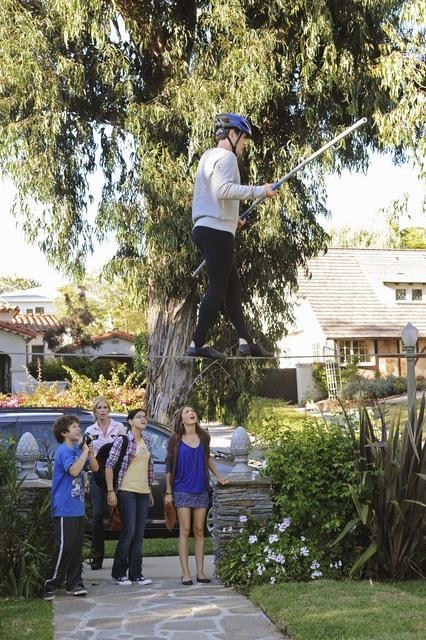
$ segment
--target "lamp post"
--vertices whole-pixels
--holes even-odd
[[[416,387],[415,364],[415,349],[419,335],[416,327],[411,323],[407,323],[401,332],[401,336],[407,360],[407,392],[408,414],[409,422],[414,410],[414,418],[416,415]]]

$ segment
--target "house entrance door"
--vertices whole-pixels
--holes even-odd
[[[0,393],[11,393],[11,377],[10,372],[11,364],[11,360],[9,356],[5,354],[0,354]]]

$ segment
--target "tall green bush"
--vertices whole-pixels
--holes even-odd
[[[267,464],[265,472],[271,479],[275,518],[290,517],[294,528],[299,535],[305,535],[316,545],[324,549],[330,545],[346,522],[354,516],[354,506],[351,499],[350,485],[354,483],[358,467],[358,456],[353,436],[336,425],[307,420],[300,429],[285,428],[281,432],[277,441],[270,444],[267,454]],[[339,550],[340,556],[344,556],[346,562],[352,557],[354,540],[346,540]]]
[[[377,436],[369,414],[363,406],[360,410],[360,424],[359,447],[361,460],[358,472],[351,483],[350,491],[357,514],[348,523],[336,540],[338,544],[357,528],[363,534],[364,543],[351,569],[351,575],[367,571],[380,577],[400,580],[419,576],[426,577],[426,442],[423,438],[423,428],[425,417],[425,396],[423,395],[419,413],[412,411],[401,433],[400,418],[394,419],[390,426],[386,425],[383,413],[381,435]]]
[[[30,496],[23,487],[22,481],[18,479],[14,448],[7,444],[0,442],[0,595],[29,598],[39,594],[48,568],[52,551],[53,541],[50,513],[50,491],[40,491]]]

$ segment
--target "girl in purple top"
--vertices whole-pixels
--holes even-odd
[[[166,464],[166,487],[165,502],[174,502],[177,511],[179,523],[179,555],[182,571],[181,581],[184,586],[193,584],[188,565],[188,547],[191,522],[192,518],[195,543],[196,575],[197,582],[208,583],[212,581],[204,575],[204,532],[205,522],[209,500],[209,470],[213,473],[220,484],[226,484],[227,480],[220,476],[210,455],[210,436],[201,428],[196,414],[192,407],[185,406],[175,412],[173,420],[173,434],[169,440]]]

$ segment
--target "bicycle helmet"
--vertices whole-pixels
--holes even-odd
[[[252,129],[249,120],[243,116],[232,113],[221,113],[215,116],[215,133],[217,139],[222,140],[228,138],[228,129],[235,129],[242,133],[246,134],[250,138],[252,134]]]

